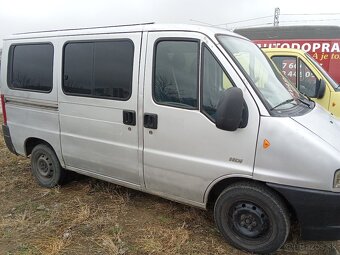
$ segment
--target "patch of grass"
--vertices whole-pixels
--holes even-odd
[[[167,217],[169,216],[163,215],[159,215],[157,218],[162,222],[168,224],[171,222],[171,218]]]
[[[28,244],[24,243],[25,244],[19,244],[19,245],[15,250],[11,252],[8,252],[5,254],[10,255],[36,255],[41,254],[36,248]]]
[[[118,237],[120,236],[122,232],[122,228],[119,224],[115,224],[115,226],[110,228],[109,230],[109,234],[113,236],[118,236]]]

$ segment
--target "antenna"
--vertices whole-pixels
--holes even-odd
[[[73,28],[62,29],[50,30],[35,31],[29,32],[27,32],[16,33],[13,35],[21,35],[38,33],[49,32],[69,31],[78,30],[96,29],[103,28],[111,28],[129,26],[146,25],[155,24],[155,22],[147,22],[143,23],[127,24],[116,25],[102,26],[87,27]]]
[[[278,8],[275,8],[274,16],[274,20],[273,25],[275,26],[279,26],[279,22],[280,8],[276,7]]]
[[[190,19],[190,21],[191,21],[202,24],[206,26],[208,26],[215,27],[219,25],[216,25],[205,22],[198,20]]]

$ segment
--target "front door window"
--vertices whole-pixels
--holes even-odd
[[[183,108],[194,109],[198,109],[198,59],[199,45],[197,41],[187,41],[163,40],[156,43],[156,51],[154,73],[154,84],[153,91],[155,102],[159,104]]]
[[[202,85],[203,89],[202,98],[203,98],[202,103],[202,110],[210,119],[215,120],[215,115],[220,96],[221,96],[223,91],[233,86],[231,81],[224,71],[219,63],[210,51],[205,47],[203,47],[203,53],[202,74],[203,72],[202,79]]]

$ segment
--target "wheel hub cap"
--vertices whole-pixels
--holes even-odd
[[[269,226],[269,220],[267,215],[263,209],[252,203],[248,202],[241,202],[234,205],[231,209],[231,215],[233,228],[236,232],[238,234],[245,237],[250,238],[256,238],[262,236],[268,232]]]
[[[53,173],[52,162],[50,158],[49,158],[44,154],[43,154],[39,156],[37,163],[37,169],[40,175],[44,177],[51,177]]]

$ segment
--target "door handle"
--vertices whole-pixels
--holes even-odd
[[[123,110],[123,122],[125,125],[129,125],[134,126],[136,125],[136,115],[135,111],[127,110]]]
[[[144,116],[144,127],[146,128],[153,129],[157,129],[158,125],[158,118],[157,114],[145,113]]]

